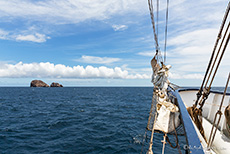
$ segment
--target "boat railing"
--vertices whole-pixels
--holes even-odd
[[[186,138],[187,145],[184,145],[184,149],[186,150],[186,154],[187,153],[204,154],[203,148],[199,139],[196,131],[193,124],[191,119],[183,102],[180,96],[179,91],[180,90],[175,90],[177,91],[171,91],[174,96],[176,97],[177,101],[178,104],[177,104],[180,110],[180,115],[181,121],[183,125]]]

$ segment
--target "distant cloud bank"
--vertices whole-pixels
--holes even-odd
[[[56,65],[52,63],[46,62],[45,64],[44,62],[38,63],[26,63],[20,62],[16,64],[2,64],[0,67],[0,77],[16,78],[27,77],[48,78],[107,78],[128,79],[149,79],[150,77],[149,75],[143,74],[131,74],[126,70],[122,70],[120,67],[110,68],[103,66],[99,67],[87,66],[85,68],[82,66],[77,65],[72,67],[63,65],[64,64],[58,64]]]
[[[119,67],[112,68],[104,67],[106,66],[94,67],[89,65],[85,67],[79,65],[75,66],[72,67],[61,64],[54,64],[49,62],[31,63],[26,63],[20,62],[16,64],[13,64],[1,63],[0,70],[0,78],[25,78],[29,77],[44,78],[94,78],[103,78],[124,79],[150,79],[152,75],[142,74],[137,73],[135,74],[131,74],[126,70]],[[174,73],[170,73],[169,75],[170,79],[201,79],[204,77],[200,74],[187,74],[183,75]]]

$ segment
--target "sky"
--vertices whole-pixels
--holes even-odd
[[[35,79],[39,79],[49,84],[53,82],[58,82],[66,86],[152,86],[151,79],[152,72],[150,62],[155,52],[153,33],[147,0],[57,0],[0,0],[0,86],[29,86],[31,81]],[[172,65],[169,76],[169,80],[173,83],[182,86],[199,86],[201,83],[227,6],[228,1],[224,0],[204,0],[200,1],[182,0],[170,0],[169,14],[167,54],[166,63]],[[215,86],[224,86],[230,67],[228,60],[230,57],[230,48],[227,48],[226,52],[220,66],[213,84]],[[158,35],[160,48],[163,52],[164,44],[165,14],[166,6],[166,0],[160,0],[160,6],[158,28],[159,30]]]

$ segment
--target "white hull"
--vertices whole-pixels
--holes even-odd
[[[225,154],[229,154],[230,152],[230,139],[226,137],[226,135],[222,132],[226,132],[226,120],[224,115],[224,111],[226,107],[230,104],[230,95],[226,95],[224,101],[223,105],[221,110],[223,114],[222,114],[219,126],[219,128],[217,131],[214,142],[213,143],[211,152],[207,150],[207,145],[199,131],[196,127],[194,123],[193,123],[199,137],[204,150],[205,150],[205,153],[212,153]],[[203,126],[206,138],[209,140],[210,132],[211,134],[212,125],[216,113],[219,108],[219,105],[221,101],[223,94],[217,93],[213,93],[211,92],[203,108],[202,117],[203,115]],[[191,107],[194,103],[196,99],[196,96],[197,90],[189,90],[187,91],[180,91],[179,93],[186,107]]]

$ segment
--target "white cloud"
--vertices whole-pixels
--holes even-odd
[[[48,78],[108,78],[129,79],[149,79],[150,77],[149,75],[143,74],[131,74],[126,70],[122,70],[120,67],[110,68],[104,66],[98,67],[88,66],[84,67],[79,65],[71,67],[60,64],[55,65],[55,64],[47,62],[45,64],[44,62],[38,63],[24,63],[20,62],[14,65],[12,64],[5,64],[1,65],[0,70],[0,77],[16,78],[27,77]]]
[[[39,43],[46,42],[47,39],[50,39],[50,37],[45,35],[45,34],[36,33],[32,34],[27,34],[31,32],[28,31],[27,33],[27,31],[23,32],[22,33],[22,34],[12,34],[10,32],[0,29],[0,39],[5,40],[9,40],[24,41],[28,41],[35,42]],[[24,35],[23,33],[25,33]]]
[[[225,10],[228,2],[225,0],[211,0],[195,1],[197,2],[186,0],[175,0],[170,2],[169,16],[168,51],[167,55],[173,56],[167,58],[166,62],[173,65],[172,71],[182,73],[180,74],[174,74],[173,78],[200,78],[200,73],[204,72],[208,62]],[[125,13],[146,14],[148,13],[147,3],[137,0],[109,0],[105,1],[101,0],[86,0],[82,1],[66,0],[58,0],[60,1],[50,0],[35,1],[25,0],[0,0],[0,16],[3,22],[6,20],[22,19],[26,21],[40,21],[38,23],[61,24],[82,22],[88,20],[98,20],[117,19],[117,15],[124,15]],[[83,62],[102,64],[112,63],[121,60],[105,57],[82,56],[79,60]],[[23,33],[14,35],[16,39],[20,35],[19,39],[27,41],[30,40],[40,40],[42,43],[43,38],[48,39],[47,36],[41,37],[35,36],[35,33]],[[113,25],[114,30],[121,30],[131,23],[129,22],[120,22],[116,21],[115,23],[122,23],[127,25]],[[5,31],[0,31],[0,39],[7,39],[10,33]],[[151,48],[153,45],[152,33],[150,38],[141,35],[142,41],[151,42]],[[138,55],[153,57],[151,52],[139,52]],[[138,29],[138,34],[142,34],[144,28],[140,27],[141,30]],[[163,27],[164,22],[160,21],[159,26]],[[229,68],[229,63],[227,60],[226,64],[226,68]],[[159,41],[162,45],[165,42],[161,40]],[[224,59],[227,58],[228,51],[226,53]],[[161,7],[162,14],[164,7]],[[150,30],[151,25],[150,23],[148,27]],[[163,35],[159,39],[164,38]],[[145,63],[149,65],[149,61]],[[163,5],[164,2],[160,3]]]
[[[171,55],[175,55],[170,58],[168,58],[168,62],[172,65],[173,65],[173,70],[174,72],[189,73],[194,74],[191,72],[201,72],[199,73],[205,72],[210,56],[212,52],[215,40],[217,36],[218,30],[218,28],[214,29],[215,28],[203,29],[197,28],[199,29],[192,30],[189,32],[184,32],[177,35],[170,39],[169,38],[168,44],[173,48],[167,52]]]
[[[52,0],[39,1],[17,0],[0,0],[0,13],[1,11],[0,17],[7,17],[9,16],[15,18],[26,18],[31,20],[40,21],[45,21],[51,23],[78,23],[87,20],[91,19],[96,20],[102,20],[107,19],[114,15],[121,14],[128,12],[139,12],[139,14],[144,11],[145,13],[146,4],[141,1],[137,0],[106,0],[108,1],[100,0],[84,0],[79,1],[73,0],[58,0],[60,1]]]
[[[128,28],[128,26],[126,25],[112,25],[112,27],[114,30],[115,31],[122,31]]]
[[[183,32],[185,33],[180,33],[180,34],[175,36],[169,40],[168,45],[181,46],[181,45],[185,46],[187,45],[191,46],[198,45],[205,45],[213,43],[213,40],[216,38],[218,30],[217,28],[211,28],[201,29],[199,28],[194,30]]]
[[[100,64],[108,64],[116,62],[122,60],[119,58],[115,58],[103,57],[89,56],[83,55],[81,58],[76,60],[77,61],[83,62],[85,63]]]
[[[31,35],[20,35],[16,36],[15,40],[16,39],[18,41],[30,41],[39,43],[46,42],[47,39],[50,39],[50,37],[47,37],[47,36],[43,34],[36,33],[33,35],[29,34]]]
[[[5,31],[1,29],[0,30],[0,39],[6,40],[9,33],[10,32]]]
[[[227,3],[226,1],[218,2],[214,0],[210,1],[197,1],[196,3],[185,1],[182,3],[185,5],[179,5],[175,8],[171,8],[171,22],[168,22],[174,27],[174,31],[169,31],[168,48],[168,52],[166,53],[171,53],[172,57],[168,57],[167,62],[173,66],[173,72],[179,72],[183,75],[177,75],[181,78],[189,78],[193,76],[193,74],[195,78],[201,78],[201,75],[198,73],[204,74],[205,71],[214,46],[215,41],[217,37],[223,16],[226,9]],[[183,74],[190,74],[186,76]],[[194,7],[198,5],[200,7]]]

